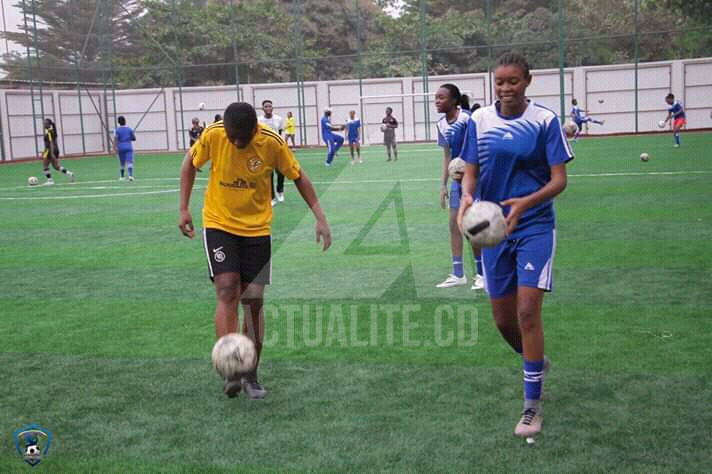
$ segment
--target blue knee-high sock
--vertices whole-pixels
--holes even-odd
[[[674,135],[675,144],[680,145],[680,134],[679,132],[675,132]]]
[[[524,384],[525,400],[536,401],[540,400],[541,396],[541,389],[544,365],[544,360],[535,361],[531,361],[524,359],[523,364]]]
[[[453,273],[456,277],[461,278],[464,276],[464,268],[463,257],[461,256],[453,256],[452,259],[452,263]]]
[[[122,177],[123,178],[125,174],[125,169],[126,168],[122,167],[120,169],[120,177]]]
[[[477,256],[475,257],[476,269],[477,275],[483,276],[482,267],[482,258],[481,256]]]
[[[133,167],[134,166],[130,165],[128,167],[128,173],[129,177],[133,177]]]

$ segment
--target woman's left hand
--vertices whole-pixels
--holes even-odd
[[[511,198],[501,202],[500,205],[504,207],[509,205],[510,211],[506,217],[507,231],[507,235],[511,235],[515,229],[521,216],[528,207],[526,200],[527,199],[519,197],[521,198]]]

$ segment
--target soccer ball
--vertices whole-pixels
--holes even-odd
[[[38,446],[36,445],[27,445],[25,449],[25,454],[31,456],[36,456],[40,454],[40,450]]]
[[[577,128],[576,124],[571,122],[569,122],[564,125],[564,131],[568,139],[569,138],[573,138],[576,134]]]
[[[29,186],[34,186],[38,184],[38,178],[33,176],[30,176],[27,181]]]
[[[198,104],[198,109],[200,110],[204,110],[206,106],[207,105],[203,102],[202,102]]]
[[[464,235],[473,244],[478,247],[493,247],[499,244],[506,236],[506,222],[501,207],[493,202],[485,201],[480,201],[474,203],[465,213],[463,220]]]
[[[662,120],[661,120],[657,123],[657,124],[659,128],[663,129],[664,127],[665,129],[666,121]]]
[[[462,179],[464,172],[466,163],[463,159],[458,157],[451,160],[448,166],[448,171],[449,175],[452,180],[459,181]]]
[[[233,378],[251,372],[256,367],[257,356],[254,344],[249,338],[242,334],[234,333],[230,333],[220,338],[215,344],[212,351],[212,362],[215,369],[222,378]]]
[[[383,124],[380,128],[381,132],[386,132],[388,129],[387,125]]]
[[[648,153],[642,153],[640,156],[640,160],[644,162],[648,162],[650,158]]]

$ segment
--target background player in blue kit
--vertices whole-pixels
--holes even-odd
[[[331,118],[332,112],[330,108],[324,109],[324,114],[321,120],[321,131],[323,139],[328,148],[327,158],[325,164],[327,167],[331,165],[335,155],[344,143],[344,137],[332,132],[344,130],[345,126],[336,126],[331,124]]]
[[[117,120],[119,124],[115,131],[114,152],[118,154],[120,165],[120,176],[119,178],[122,182],[125,178],[125,168],[128,168],[128,181],[134,181],[133,168],[134,159],[133,154],[133,144],[132,142],[136,140],[134,130],[126,125],[126,120],[124,116],[119,116]]]
[[[670,93],[666,96],[665,100],[668,105],[668,115],[664,122],[666,125],[669,121],[673,120],[674,146],[676,148],[680,146],[680,131],[686,124],[686,115],[682,104],[679,100],[675,100],[674,94]]]
[[[438,145],[443,148],[444,156],[442,178],[442,185],[440,193],[441,207],[446,208],[449,199],[450,216],[449,221],[450,238],[452,257],[452,273],[441,283],[436,287],[443,288],[465,285],[468,281],[465,275],[463,256],[463,237],[457,224],[457,214],[460,206],[461,190],[461,180],[453,180],[448,194],[448,181],[449,177],[448,166],[452,159],[460,157],[463,147],[469,115],[469,99],[466,95],[462,95],[458,87],[449,83],[441,86],[437,91],[435,97],[435,105],[438,112],[444,114],[437,123],[438,137]],[[477,272],[473,289],[482,288],[481,266],[478,255],[476,259]]]
[[[572,108],[570,114],[571,119],[577,125],[577,130],[574,138],[577,140],[579,137],[583,129],[583,124],[590,122],[596,124],[600,125],[604,125],[604,121],[594,119],[586,115],[586,114],[578,105],[577,99],[573,98],[571,104],[572,102]]]
[[[531,437],[542,430],[541,388],[549,363],[544,356],[544,335],[541,315],[544,293],[552,289],[552,270],[556,239],[553,199],[565,189],[567,182],[566,163],[574,158],[555,113],[528,100],[525,93],[532,80],[526,57],[508,52],[498,59],[494,70],[496,102],[473,113],[469,121],[463,156],[467,163],[463,183],[463,196],[457,222],[461,229],[464,212],[471,205],[476,188],[480,199],[502,204],[506,216],[508,236],[498,246],[482,250],[485,284],[498,330],[515,351],[523,356],[524,388],[524,409],[515,430],[516,436]]]
[[[352,109],[349,113],[349,119],[346,123],[346,134],[350,148],[351,162],[352,166],[358,159],[358,163],[363,163],[360,151],[360,134],[361,120],[356,118],[356,111]],[[355,151],[357,155],[357,160],[355,156]]]

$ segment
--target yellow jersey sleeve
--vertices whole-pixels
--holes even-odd
[[[277,148],[275,166],[279,172],[289,179],[294,180],[298,179],[301,175],[301,168],[300,164],[296,159],[286,142],[282,142]]]
[[[210,127],[203,132],[191,148],[190,154],[194,168],[200,168],[211,159],[210,154],[210,143],[211,137],[215,136],[215,132],[219,127]]]

